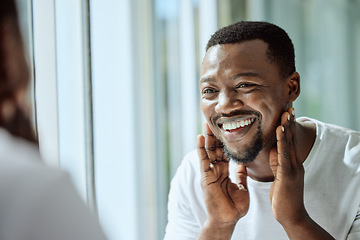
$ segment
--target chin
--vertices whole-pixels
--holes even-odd
[[[224,146],[223,150],[225,154],[229,159],[230,161],[234,161],[238,164],[245,164],[253,162],[256,158],[261,150],[263,149],[264,143],[261,131],[259,131],[254,138],[250,146],[239,149],[236,150],[238,151],[233,151],[232,149],[227,147],[225,143]]]

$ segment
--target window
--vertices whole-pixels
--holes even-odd
[[[358,67],[360,52],[360,30],[359,1],[321,0],[293,0],[289,1],[243,0],[87,0],[29,0],[19,2],[26,44],[34,63],[36,115],[41,151],[48,164],[68,170],[81,195],[100,220],[109,239],[162,239],[167,219],[167,196],[171,180],[184,154],[196,147],[196,135],[202,131],[203,120],[199,106],[198,76],[206,42],[212,33],[218,28],[240,20],[268,20],[287,30],[295,45],[297,68],[301,76],[301,97],[295,103],[297,117],[303,115],[355,129],[360,131],[360,111],[357,107],[360,103],[360,98],[356,91],[360,88],[360,71]]]

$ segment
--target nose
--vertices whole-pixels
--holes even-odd
[[[239,98],[238,93],[237,95],[235,91],[233,92],[220,92],[218,96],[218,100],[216,106],[215,105],[215,110],[217,113],[228,114],[229,114],[234,111],[237,110],[241,109],[244,105],[242,101]]]

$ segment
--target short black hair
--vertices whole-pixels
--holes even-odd
[[[262,40],[268,44],[267,57],[270,62],[278,65],[281,76],[286,77],[296,71],[295,64],[295,56],[293,43],[286,32],[281,28],[268,22],[252,21],[241,21],[217,30],[210,38],[206,46],[206,51],[213,46],[221,44],[229,44],[238,43],[258,39]]]

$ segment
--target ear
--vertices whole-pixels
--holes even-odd
[[[286,94],[288,98],[288,103],[292,103],[296,100],[300,93],[300,76],[296,71],[286,78]]]

